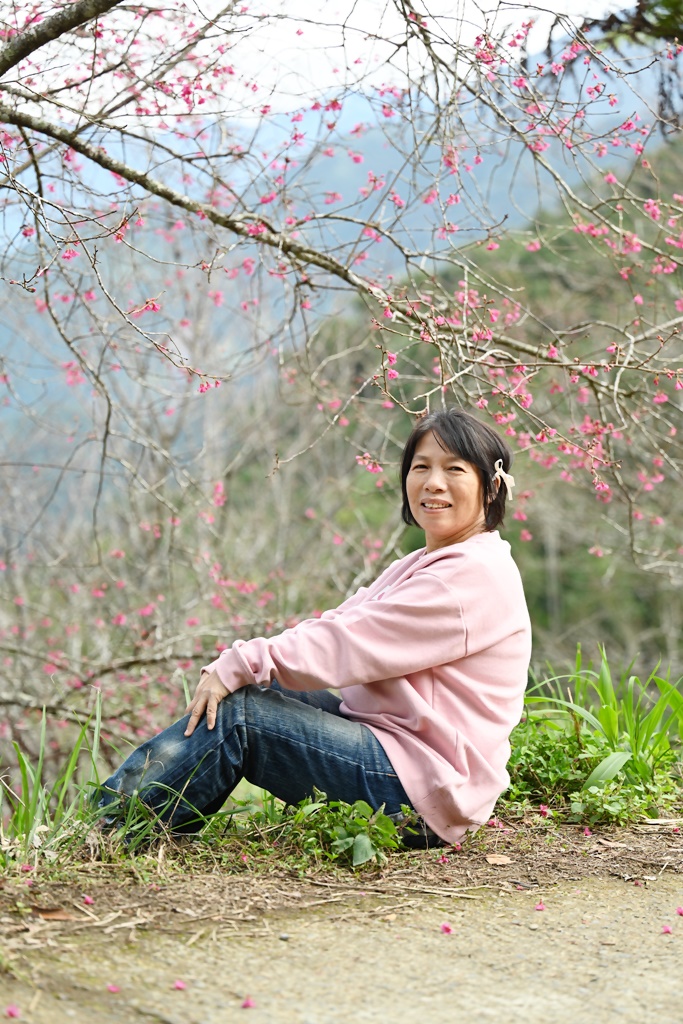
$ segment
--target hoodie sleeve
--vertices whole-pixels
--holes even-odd
[[[427,572],[417,572],[405,581],[391,588],[375,599],[347,604],[333,617],[306,621],[305,629],[294,628],[274,637],[237,641],[203,671],[215,671],[230,692],[252,683],[268,685],[275,678],[286,688],[298,690],[340,688],[398,678],[461,658],[467,653],[467,636],[461,607],[453,591],[437,576]]]

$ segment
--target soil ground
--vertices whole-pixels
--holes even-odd
[[[7,876],[0,887],[0,1018],[10,1005],[20,1008],[22,1020],[36,1024],[160,1021],[170,1024],[216,1024],[243,1019],[281,1024],[322,1024],[394,1020],[408,1024],[470,1019],[551,1024],[606,1022],[677,1024],[682,1021],[683,907],[683,822],[660,823],[585,835],[577,827],[486,829],[461,851],[431,851],[393,856],[383,870],[310,872],[303,878],[285,868],[233,873],[182,873],[182,859],[161,846],[155,858],[131,859],[127,867],[95,862],[52,878]]]

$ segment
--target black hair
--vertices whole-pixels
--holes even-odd
[[[446,450],[477,467],[482,482],[486,532],[494,530],[504,521],[507,487],[501,482],[497,487],[493,480],[496,460],[501,459],[504,472],[508,472],[512,462],[512,454],[506,442],[489,426],[463,410],[449,409],[428,414],[416,424],[405,446],[401,460],[402,518],[407,525],[417,525],[411,512],[407,494],[407,478],[417,446],[423,436],[431,431]]]

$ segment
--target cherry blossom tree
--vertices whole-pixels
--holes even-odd
[[[199,5],[172,0],[140,7],[115,0],[76,0],[62,5],[18,1],[2,16],[0,78],[3,325],[2,367],[6,486],[2,500],[4,703],[12,711],[4,733],[20,735],[29,709],[46,703],[63,724],[92,703],[93,686],[104,690],[123,730],[144,732],[181,706],[179,679],[236,634],[279,628],[363,580],[402,548],[394,470],[400,445],[416,415],[447,402],[477,411],[509,436],[521,485],[511,512],[515,544],[540,544],[549,581],[558,535],[569,536],[602,567],[624,559],[660,577],[667,594],[676,596],[683,552],[677,501],[681,479],[683,198],[670,167],[678,147],[675,115],[659,103],[653,60],[675,80],[682,46],[668,37],[621,52],[606,47],[598,29],[559,14],[540,46],[531,9],[434,13],[411,0],[359,6],[344,0],[315,9],[290,3]]]

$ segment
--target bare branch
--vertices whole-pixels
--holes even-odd
[[[0,76],[4,75],[11,68],[43,46],[58,39],[66,33],[104,14],[122,4],[123,0],[77,0],[51,16],[46,18],[26,31],[16,34],[0,51]]]

